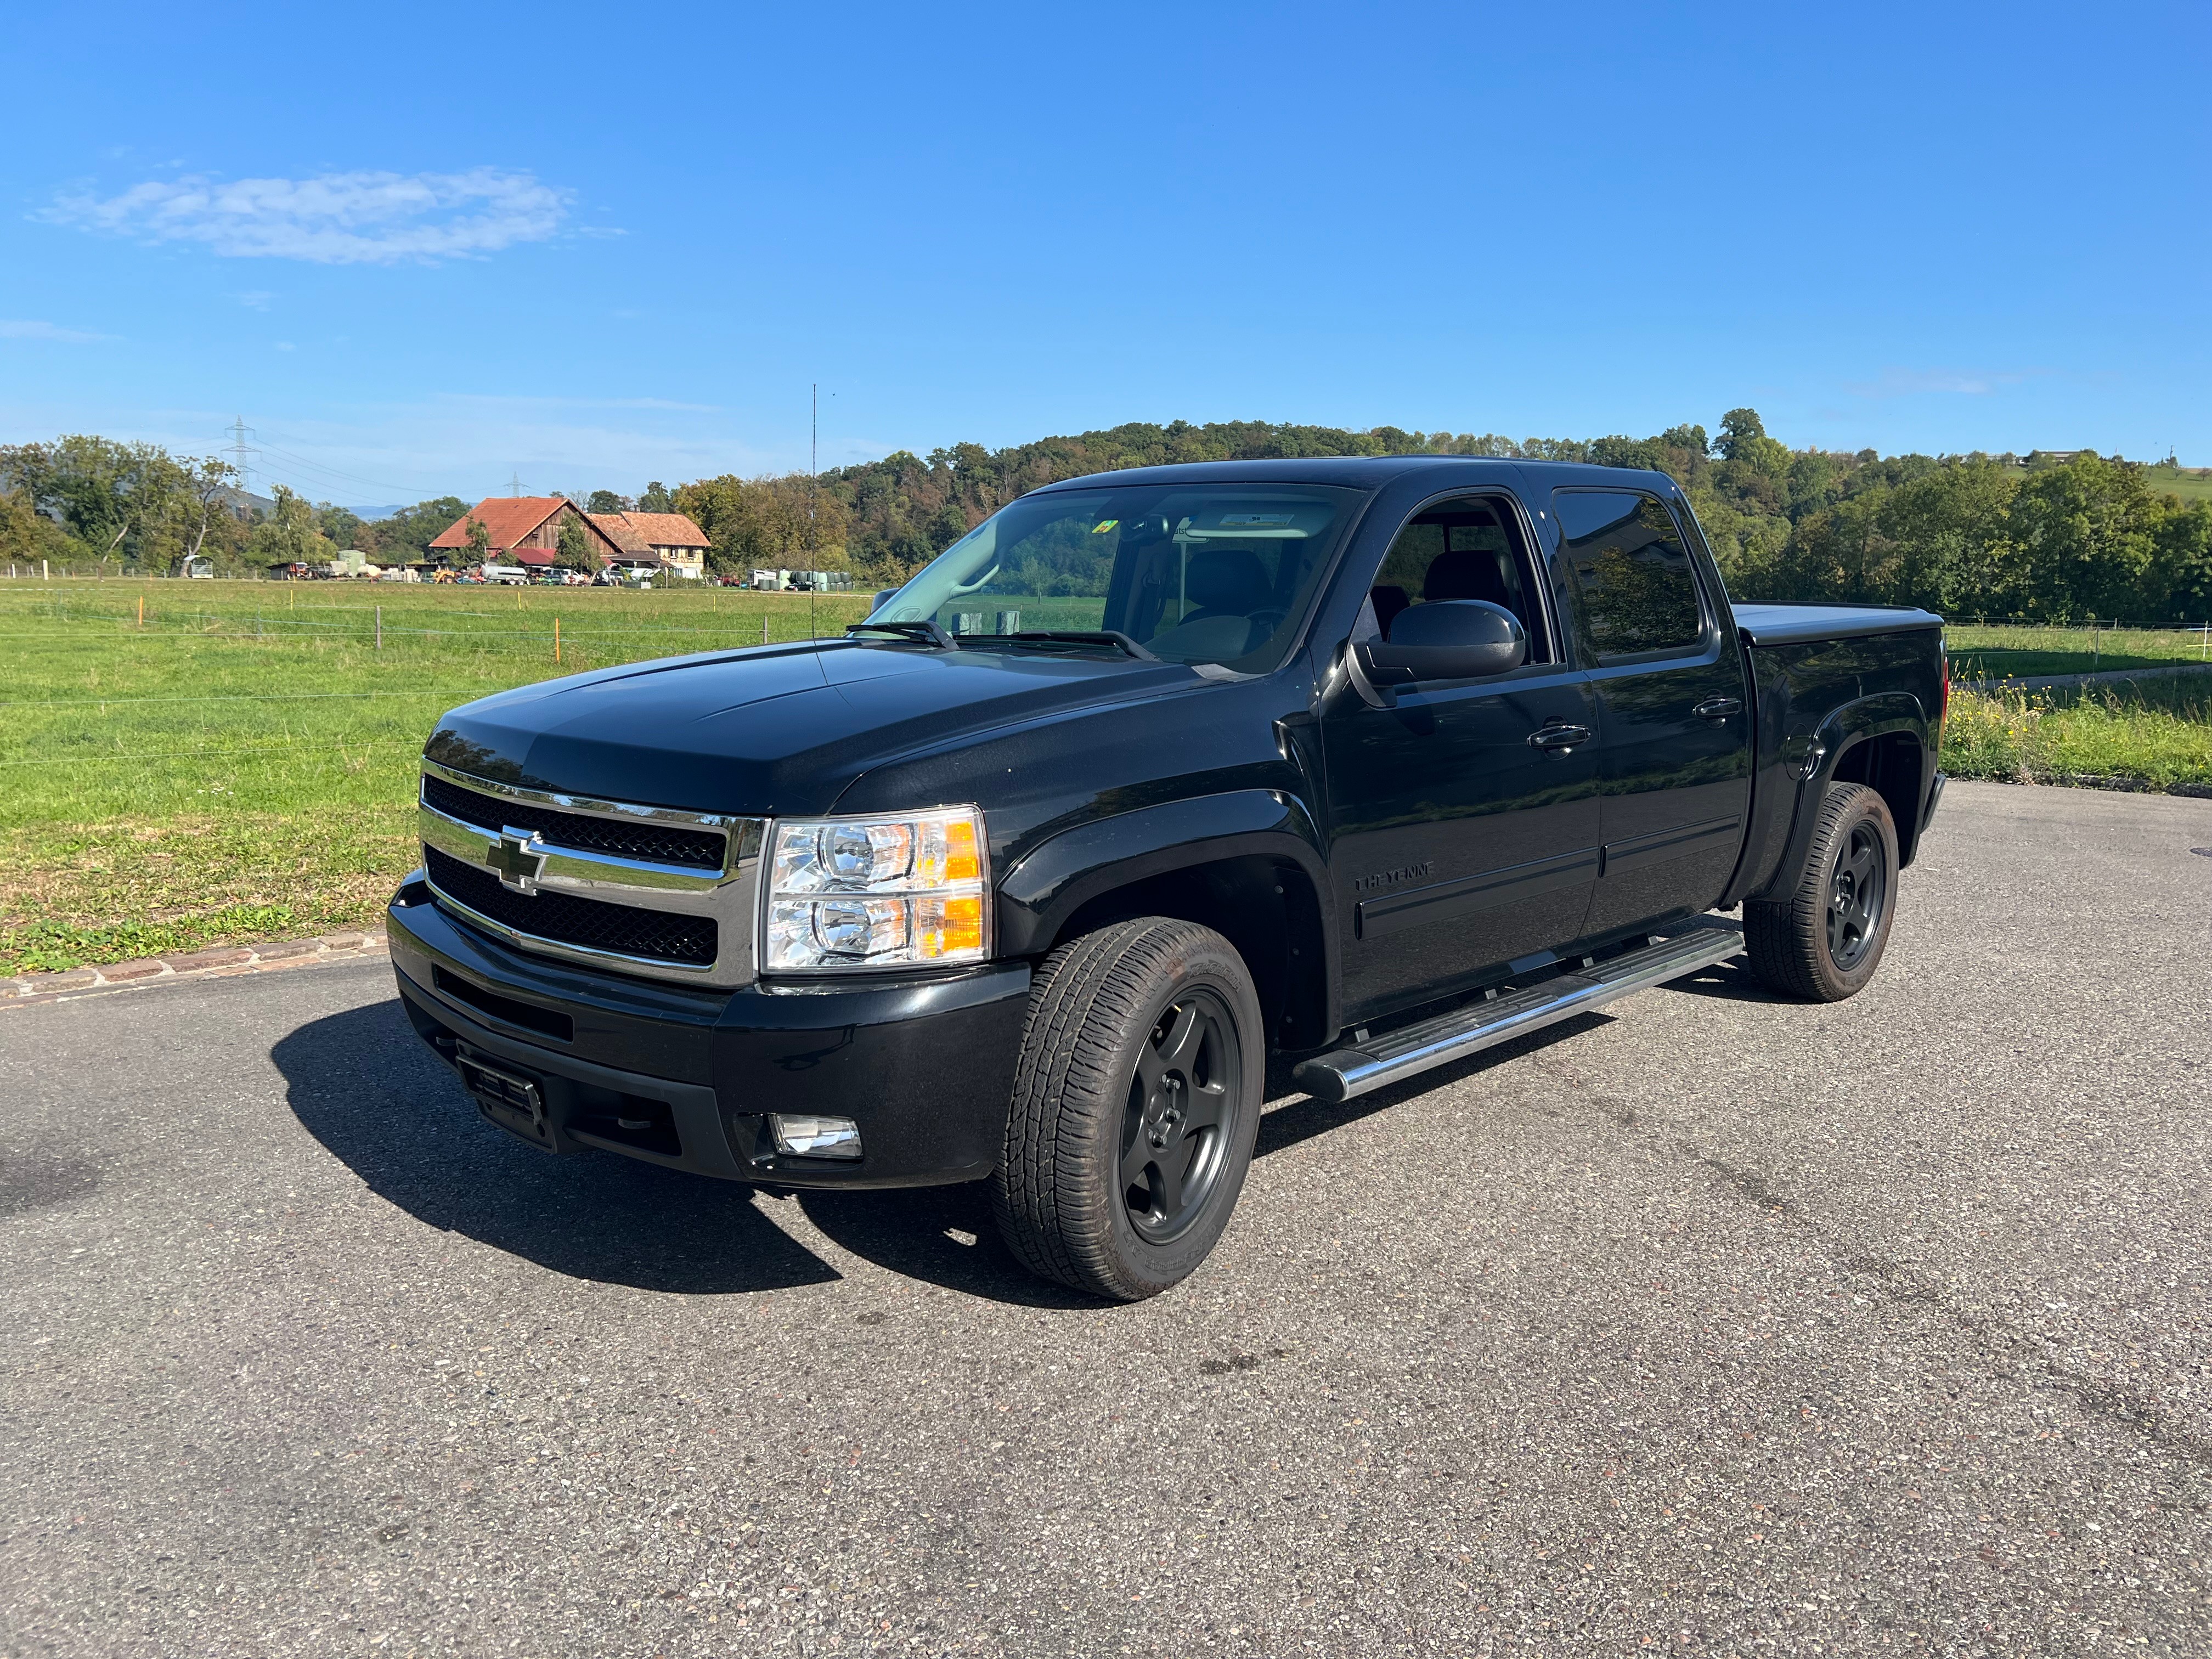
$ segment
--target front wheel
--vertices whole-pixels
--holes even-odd
[[[1183,921],[1141,917],[1084,935],[1050,954],[1038,973],[1030,1000],[1003,1154],[992,1181],[994,1210],[1009,1249],[1031,1270],[1070,1286],[1120,1300],[1141,1300],[1173,1286],[1202,1263],[1224,1230],[1249,1166],[1261,1115],[1265,1066],[1261,1010],[1249,974],[1236,949],[1217,932]]]
[[[1854,995],[1872,976],[1886,947],[1893,914],[1899,864],[1898,838],[1889,807],[1878,792],[1862,784],[1831,785],[1820,807],[1811,848],[1795,891],[1785,899],[1746,902],[1745,937],[1753,970],[1771,988],[1802,1000],[1834,1002]]]

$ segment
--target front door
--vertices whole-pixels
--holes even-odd
[[[1392,708],[1373,708],[1346,684],[1322,712],[1334,885],[1342,929],[1346,1018],[1355,1022],[1474,984],[1579,935],[1599,862],[1598,722],[1589,676],[1568,659],[1550,586],[1533,556],[1526,516],[1509,496],[1471,495],[1426,506],[1403,526],[1375,580],[1364,634],[1382,634],[1401,610],[1437,599],[1479,599],[1505,605],[1523,621],[1531,660],[1500,676],[1400,689]]]
[[[1751,713],[1741,646],[1722,627],[1723,612],[1668,505],[1654,495],[1626,489],[1577,489],[1555,491],[1553,501],[1575,602],[1581,654],[1592,672],[1601,738],[1603,864],[1584,930],[1594,936],[1674,920],[1706,909],[1724,890],[1742,846],[1749,792]]]

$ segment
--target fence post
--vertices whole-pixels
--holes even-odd
[[[769,618],[768,613],[764,611],[763,620],[762,644],[765,645],[769,642]]]
[[[554,653],[556,665],[562,661],[561,622],[557,615],[554,621]]]
[[[381,651],[381,608],[380,605],[374,607],[375,617],[375,650]]]

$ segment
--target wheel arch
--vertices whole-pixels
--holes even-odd
[[[1854,737],[1838,752],[1828,781],[1861,783],[1876,790],[1889,807],[1898,834],[1900,868],[1911,864],[1917,844],[1919,817],[1925,781],[1925,744],[1918,730],[1892,725]]]
[[[1792,889],[1812,844],[1820,805],[1831,782],[1858,782],[1877,789],[1889,807],[1898,832],[1900,868],[1912,862],[1924,803],[1932,784],[1936,757],[1928,740],[1932,726],[1919,697],[1899,690],[1856,699],[1828,713],[1805,743],[1802,752],[1811,763],[1797,786],[1791,828],[1784,854],[1759,890],[1744,896],[1767,900]]]
[[[1214,928],[1235,945],[1254,976],[1272,1048],[1318,1047],[1334,1035],[1339,948],[1325,897],[1328,881],[1310,816],[1300,801],[1278,792],[1254,788],[1164,803],[1072,826],[1030,850],[997,884],[998,937],[1002,955],[1042,957],[1068,939],[1138,915],[1168,915]]]

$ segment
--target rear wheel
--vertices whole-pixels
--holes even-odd
[[[1893,914],[1899,858],[1896,830],[1887,804],[1877,792],[1862,784],[1831,785],[1821,804],[1810,849],[1796,889],[1786,899],[1747,902],[1745,908],[1746,938],[1752,969],[1770,988],[1810,1001],[1837,1001],[1854,995],[1871,978],[1885,950]]]
[[[1259,1001],[1243,958],[1222,935],[1187,921],[1148,917],[1113,925],[1065,945],[1045,960],[1031,994],[1003,1154],[992,1182],[995,1212],[1009,1248],[1035,1273],[1115,1300],[1140,1300],[1171,1287],[1202,1263],[1224,1230],[1249,1166],[1260,1116],[1265,1062]]]

